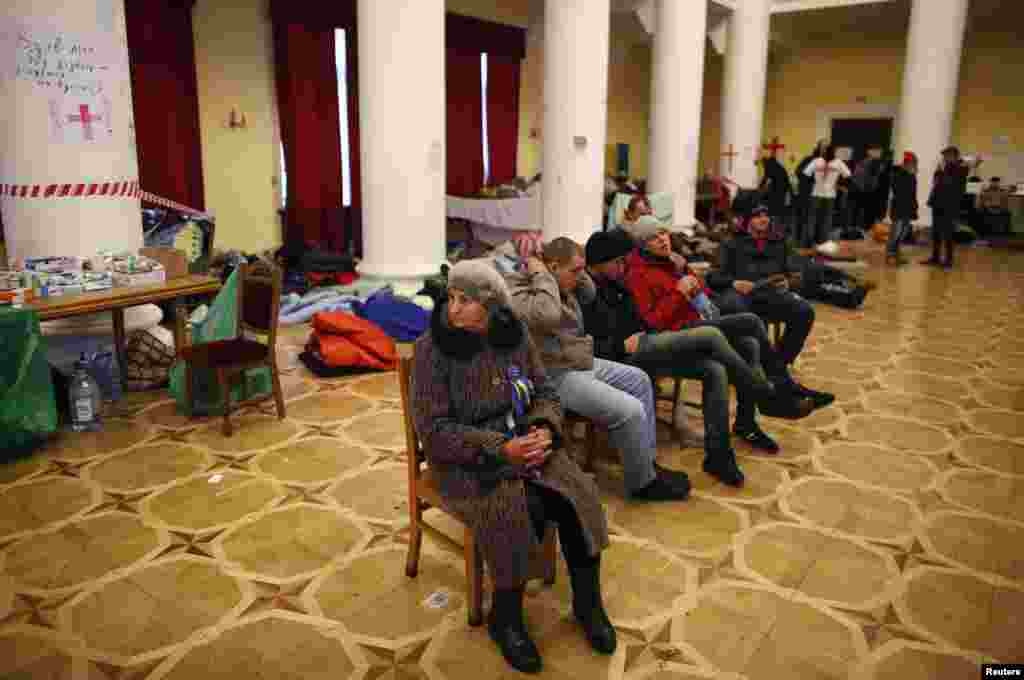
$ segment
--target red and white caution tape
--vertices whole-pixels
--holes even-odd
[[[203,218],[209,218],[208,214],[185,205],[152,193],[144,191],[140,191],[139,196],[142,201],[151,204],[173,209],[186,214]]]
[[[137,181],[114,181],[112,182],[61,184],[0,184],[0,197],[35,199],[109,197],[139,199],[145,203],[173,209],[186,214],[209,219],[209,214],[185,205],[141,189]]]
[[[25,198],[40,198],[44,199],[55,198],[115,197],[134,198],[139,195],[138,181],[117,181],[115,182],[60,184],[0,184],[0,197]]]

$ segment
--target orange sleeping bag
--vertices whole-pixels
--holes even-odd
[[[324,312],[315,314],[312,320],[313,331],[307,344],[307,350],[319,356],[325,364],[331,367],[363,367],[387,370],[396,368],[398,363],[397,347],[394,340],[390,337],[377,325],[352,314],[344,312]]]

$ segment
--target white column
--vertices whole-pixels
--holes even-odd
[[[707,6],[705,0],[656,0],[656,32],[654,36],[651,103],[649,189],[653,192],[673,193],[675,225],[689,226],[695,223],[694,215],[702,106]]]
[[[727,25],[727,49],[725,57],[722,114],[721,153],[732,152],[737,156],[722,156],[720,173],[731,178],[742,187],[751,188],[756,187],[758,180],[756,164],[762,139],[767,71],[767,61],[770,20],[771,0],[745,0],[737,3]]]
[[[545,57],[542,188],[544,236],[547,240],[560,236],[567,236],[583,244],[602,223],[605,151],[607,133],[607,102],[610,18],[610,0],[548,0],[545,9]]]
[[[931,213],[926,204],[931,185],[931,176],[942,149],[950,144],[968,5],[967,0],[915,0],[912,7],[897,131],[897,158],[905,151],[912,151],[919,156],[919,204],[921,208],[921,222],[931,224]]]
[[[364,256],[359,273],[375,278],[418,279],[438,272],[445,256],[445,11],[444,0],[359,0],[357,8],[359,64],[362,196]]]
[[[129,67],[123,2],[104,0],[7,0],[0,14],[0,50],[5,65],[0,71],[0,98],[6,121],[0,128],[0,200],[8,253],[12,259],[45,255],[90,256],[100,249],[138,249],[142,244],[140,206],[135,190],[138,182]]]

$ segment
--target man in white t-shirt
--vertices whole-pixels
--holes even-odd
[[[836,186],[840,178],[848,178],[852,174],[845,162],[835,156],[835,145],[829,145],[826,150],[824,156],[809,164],[804,171],[805,175],[814,178],[815,182],[812,192],[814,219],[809,223],[815,226],[807,230],[802,243],[803,247],[810,247],[827,241],[832,228],[832,219],[837,190]]]

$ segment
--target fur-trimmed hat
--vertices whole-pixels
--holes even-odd
[[[510,303],[510,294],[504,279],[489,259],[471,259],[458,262],[450,271],[448,277],[448,287],[458,289],[471,298],[490,308],[498,306],[508,307]]]
[[[626,227],[629,234],[633,239],[641,244],[654,238],[662,231],[668,231],[668,227],[651,215],[644,215],[639,218],[635,224]]]

